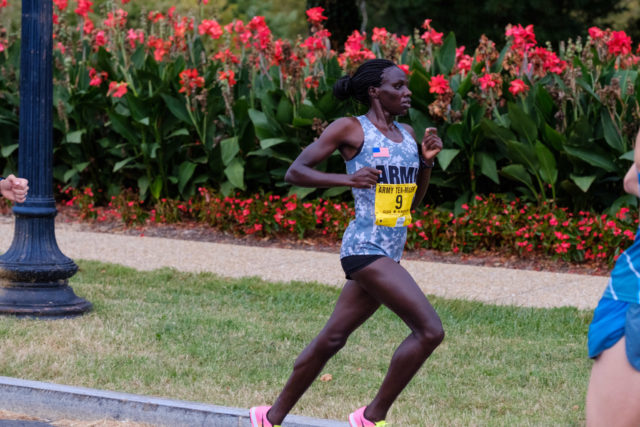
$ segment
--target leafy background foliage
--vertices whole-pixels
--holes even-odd
[[[407,48],[398,48],[397,37],[375,35],[359,40],[354,32],[335,50],[335,41],[319,34],[327,21],[303,23],[301,30],[310,38],[278,38],[296,26],[279,25],[303,10],[294,2],[213,1],[196,5],[180,1],[169,15],[162,0],[154,3],[164,15],[158,22],[150,17],[150,5],[133,0],[125,6],[128,16],[120,28],[107,26],[107,14],[116,14],[121,2],[99,1],[85,18],[74,12],[74,0],[66,10],[57,10],[55,65],[55,179],[61,185],[102,189],[106,198],[130,187],[151,203],[164,197],[189,198],[201,187],[215,188],[223,193],[273,191],[305,197],[337,197],[347,189],[320,190],[291,188],[282,181],[290,161],[335,118],[360,111],[354,104],[338,102],[330,93],[334,81],[369,55],[390,57],[409,68],[413,105],[408,118],[420,136],[426,126],[436,126],[446,145],[434,171],[429,203],[458,212],[477,194],[501,193],[534,201],[554,200],[573,209],[613,209],[636,201],[621,194],[620,181],[630,164],[633,137],[638,126],[637,60],[632,51],[622,51],[609,44],[615,34],[564,42],[553,56],[564,65],[559,72],[542,65],[533,72],[525,68],[535,60],[530,47],[518,50],[517,37],[498,35],[503,46],[484,38],[473,51],[461,49],[457,33],[440,34],[440,40],[425,38],[428,28],[410,29]],[[19,38],[14,24],[4,24],[9,29],[0,58],[0,139],[4,171],[15,171],[17,159]],[[244,18],[251,40],[238,42],[242,32],[235,29],[216,36],[198,31],[202,24],[216,16],[222,25]],[[401,10],[412,5],[401,1],[379,6],[370,0],[367,10]],[[342,159],[336,154],[319,167],[325,171],[343,172]],[[569,16],[584,25],[602,6],[595,0],[585,10],[582,20]],[[434,91],[434,77],[444,77],[450,90],[445,97]],[[145,33],[145,43],[129,41],[129,29]],[[520,80],[528,90],[515,94],[508,92],[513,81]],[[126,94],[114,96],[110,83],[127,84]],[[261,23],[249,13],[269,13],[274,22]],[[2,10],[4,20],[16,14],[17,2]],[[92,71],[107,75],[101,85],[92,84]],[[326,13],[331,19],[338,7],[325,0]],[[152,36],[166,45],[164,54],[151,44]],[[487,89],[480,81],[489,75],[497,84]],[[229,50],[239,62],[214,56]],[[185,81],[183,71],[195,70],[197,78]],[[277,5],[291,13],[288,18],[273,11]],[[90,32],[81,31],[89,19],[96,25]],[[461,67],[465,52],[470,54],[468,70]],[[221,78],[221,73],[234,72],[234,78]],[[377,14],[369,12],[370,26]],[[553,32],[543,27],[539,35]],[[438,21],[432,21],[437,28],[445,26]],[[422,15],[418,7],[412,16]]]

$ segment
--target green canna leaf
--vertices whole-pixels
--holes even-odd
[[[592,184],[595,180],[596,179],[596,175],[584,176],[577,176],[573,174],[570,174],[570,179],[585,193],[587,192]]]
[[[180,164],[178,172],[178,189],[182,194],[187,184],[193,175],[195,171],[197,165],[194,163],[189,161],[185,161]]]
[[[604,133],[604,138],[608,145],[619,153],[624,153],[626,149],[624,142],[618,128],[613,121],[609,112],[606,108],[603,108],[600,115]]]

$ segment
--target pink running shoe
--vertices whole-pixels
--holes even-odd
[[[366,419],[364,416],[364,412],[367,406],[363,406],[354,412],[349,415],[349,419],[350,427],[378,427],[387,426],[387,424],[384,420],[376,422],[375,423]]]
[[[259,406],[250,408],[250,417],[251,427],[281,427],[278,425],[273,425],[269,422],[267,418],[267,414],[271,406]]]

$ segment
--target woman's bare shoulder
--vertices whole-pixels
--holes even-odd
[[[343,117],[334,121],[325,129],[321,138],[328,138],[341,144],[356,145],[362,142],[364,138],[364,134],[359,121],[356,117]]]
[[[360,121],[355,117],[348,116],[350,117],[344,117],[337,119],[330,124],[327,129],[333,128],[332,129],[344,131],[348,131],[352,130],[361,129]]]

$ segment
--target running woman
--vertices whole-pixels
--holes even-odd
[[[595,359],[592,369],[586,400],[587,427],[608,426],[640,426],[640,407],[637,400],[640,395],[640,228],[631,246],[620,255],[612,271],[607,287],[594,313],[588,334],[588,356]],[[636,137],[634,152],[634,162],[625,176],[623,183],[626,192],[640,198],[640,131]]]
[[[411,221],[411,209],[420,204],[426,192],[435,158],[442,148],[442,142],[433,128],[426,129],[419,147],[412,127],[395,121],[396,116],[406,115],[412,99],[406,74],[392,62],[384,59],[373,59],[361,65],[352,76],[343,76],[334,87],[334,95],[342,101],[351,97],[370,108],[364,116],[340,118],[327,127],[317,140],[304,149],[288,170],[285,181],[299,186],[322,187],[351,186],[355,202],[356,218],[351,221],[342,238],[341,261],[347,279],[333,311],[325,326],[296,359],[292,374],[273,405],[253,407],[250,411],[251,427],[277,427],[318,375],[328,360],[344,346],[349,335],[369,318],[381,305],[385,305],[402,319],[410,329],[410,334],[399,346],[393,356],[385,378],[373,400],[350,414],[349,422],[352,427],[383,426],[389,408],[444,337],[442,323],[434,309],[409,273],[399,264],[406,239],[406,227]],[[337,149],[346,161],[347,174],[336,174],[317,171],[314,167],[330,156]]]

